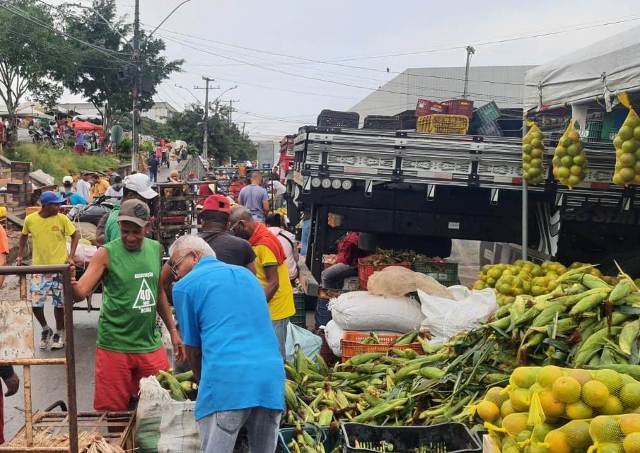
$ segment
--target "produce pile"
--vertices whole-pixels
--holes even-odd
[[[555,178],[559,180],[561,184],[568,186],[572,188],[584,180],[587,166],[587,159],[585,151],[579,135],[572,122],[571,122],[560,139],[554,153],[552,162],[553,166],[553,174]]]
[[[193,380],[193,371],[186,371],[175,375],[171,373],[171,369],[167,371],[160,371],[156,378],[159,384],[165,389],[169,391],[171,398],[177,401],[184,401],[188,399],[194,401],[196,400],[198,386]]]
[[[626,374],[607,369],[598,370],[566,369],[551,365],[542,367],[521,367],[514,370],[507,388],[495,387],[488,390],[483,400],[474,406],[485,425],[500,444],[503,453],[517,453],[524,451],[539,453],[576,453],[589,451],[606,452],[637,452],[640,445],[640,382]]]
[[[614,146],[616,150],[616,157],[615,172],[613,178],[613,183],[619,185],[640,184],[640,119],[634,110],[630,108],[629,113],[622,126],[619,130],[613,141]]]
[[[545,180],[545,171],[543,163],[544,155],[543,133],[535,123],[531,122],[529,125],[529,131],[523,139],[522,149],[523,153],[522,157],[523,163],[523,178],[530,184],[539,184]]]

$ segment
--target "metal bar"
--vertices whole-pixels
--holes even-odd
[[[55,453],[60,452],[67,453],[71,450],[65,447],[0,447],[0,452],[20,452],[49,453]]]
[[[25,422],[25,437],[28,448],[33,446],[33,418],[31,386],[31,376],[30,372],[31,370],[29,365],[25,365],[23,369],[23,377],[24,381],[23,385]]]
[[[528,249],[528,196],[527,189],[528,191],[528,186],[523,173],[522,182],[522,251],[522,259],[527,261]],[[527,132],[526,121],[526,111],[523,115],[523,124],[522,133],[523,141]]]
[[[73,321],[73,309],[74,303],[71,282],[71,268],[67,265],[62,273],[63,281],[64,299],[65,347],[68,399],[69,429],[70,453],[78,453],[79,447],[77,416],[76,383],[74,338]]]
[[[42,265],[20,266],[4,266],[0,267],[0,275],[20,275],[35,274],[58,273],[62,273],[68,269],[69,265]]]
[[[37,365],[62,365],[66,364],[66,358],[16,358],[14,359],[0,359],[0,365],[32,366]]]

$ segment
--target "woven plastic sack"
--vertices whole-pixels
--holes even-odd
[[[135,431],[137,451],[144,453],[171,453],[175,452],[196,453],[200,451],[198,427],[194,414],[196,402],[190,401],[177,402],[171,398],[169,392],[158,383],[155,377],[147,377],[140,380],[140,397],[136,412],[136,427]]]
[[[452,299],[453,297],[450,291],[444,286],[431,277],[421,273],[414,272],[409,269],[398,266],[390,266],[374,273],[369,279],[367,285],[367,291],[373,295],[390,296],[403,296],[415,292],[420,289],[426,293],[432,295]]]
[[[544,146],[543,141],[544,137],[538,126],[533,122],[528,122],[529,131],[523,139],[522,151],[523,167],[523,178],[530,184],[539,184],[543,182],[545,178],[544,163]]]
[[[613,141],[614,146],[616,150],[616,162],[613,183],[619,185],[631,185],[640,184],[640,119],[630,104],[626,94],[619,96],[620,102],[628,108],[629,112],[622,126],[619,130]]]
[[[585,151],[579,135],[572,120],[570,122],[559,141],[554,153],[552,162],[553,166],[553,175],[560,183],[571,188],[575,186],[584,180],[587,167],[587,159]]]
[[[424,317],[421,311],[419,302],[406,297],[389,297],[372,295],[363,290],[345,293],[330,301],[329,308],[332,314],[332,318],[342,329],[349,330],[376,331],[382,330],[405,333],[418,328]]]

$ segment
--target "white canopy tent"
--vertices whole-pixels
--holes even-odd
[[[607,105],[617,93],[640,90],[640,26],[638,26],[535,68],[528,71],[525,76],[524,110],[529,111],[533,109],[550,108],[593,101],[597,98],[603,99]]]

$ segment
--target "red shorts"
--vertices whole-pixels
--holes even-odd
[[[148,353],[131,353],[115,352],[97,348],[96,353],[94,409],[98,411],[128,411],[130,399],[138,397],[139,389],[139,382],[141,378],[156,375],[161,370],[167,370],[169,366],[166,350],[162,347],[156,351]]]

